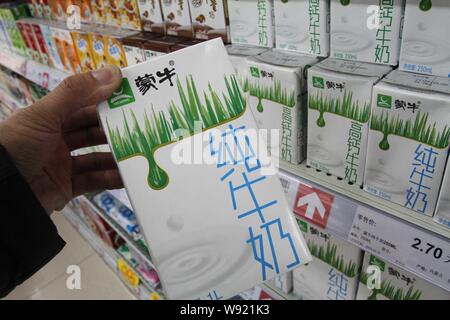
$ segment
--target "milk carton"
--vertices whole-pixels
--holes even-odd
[[[309,248],[313,258],[312,262],[298,268],[293,271],[293,294],[300,298],[307,300],[354,300],[357,292],[359,275],[362,262],[363,252],[357,247],[328,233],[324,230],[299,219],[299,224]]]
[[[278,130],[278,139],[268,139],[268,146],[272,153],[278,149],[280,159],[296,164],[302,162],[306,155],[306,124],[307,120],[306,89],[306,70],[319,61],[315,57],[286,52],[279,50],[271,50],[247,59],[248,73],[247,80],[244,80],[244,90],[249,93],[249,104],[260,129],[268,129],[268,136],[273,137],[273,129]]]
[[[370,125],[367,158],[364,180],[364,190],[422,214],[433,216],[447,158],[450,134],[450,79],[404,72],[396,70],[392,72],[383,80],[374,86],[372,97],[372,114]]]
[[[234,44],[240,44],[253,45],[272,48],[274,45],[274,29],[273,6],[273,0],[228,0],[228,7],[230,23],[230,28],[231,42]]]
[[[448,162],[446,171],[441,188],[439,197],[436,211],[434,219],[438,223],[450,228],[450,166]]]
[[[351,183],[362,185],[366,158],[367,142],[372,93],[372,87],[380,78],[392,69],[388,66],[328,58],[308,70],[308,129],[307,164],[317,169],[344,179]]]
[[[174,299],[225,299],[310,261],[310,256],[287,202],[277,176],[265,174],[256,152],[257,138],[251,131],[256,129],[256,124],[235,76],[222,41],[214,39],[151,60],[122,70],[123,83],[109,99],[99,105],[99,114],[121,174],[135,213],[150,249],[150,254],[168,297]],[[195,157],[201,157],[194,165],[187,154],[194,142],[198,148]]]
[[[397,65],[400,48],[400,30],[404,7],[404,0],[381,1],[379,0],[331,0],[331,23],[330,41],[331,57],[342,59],[383,64]]]
[[[259,47],[256,46],[238,45],[231,44],[226,46],[227,51],[231,62],[234,68],[239,81],[242,81],[248,74],[247,58],[249,57],[258,55],[268,50],[267,48]]]
[[[290,271],[278,276],[270,281],[269,280],[269,285],[270,285],[275,288],[286,294],[288,294],[292,292],[293,286],[293,276],[292,271]]]
[[[327,57],[329,53],[329,0],[274,0],[275,30],[275,38],[276,48],[310,54],[323,57]]]
[[[192,38],[194,36],[191,19],[191,15],[189,5],[189,1],[183,0],[162,0],[162,8],[163,18],[165,25],[166,31],[168,35],[179,36],[188,38]]]
[[[399,67],[401,70],[446,77],[450,77],[450,37],[448,33],[450,29],[450,3],[446,0],[422,1],[424,0],[409,0],[406,2],[405,15],[405,19],[403,27],[402,42]]]
[[[450,300],[450,293],[402,269],[371,254],[365,253],[357,296],[357,300]],[[370,276],[374,277],[374,271],[367,270],[369,266],[375,267],[380,271],[379,282],[379,286],[373,289],[369,289],[367,285],[368,277]],[[377,280],[375,277],[373,283],[375,285]]]
[[[163,17],[162,18],[161,4],[160,0],[138,0],[139,11],[142,24],[143,30],[163,34],[165,33],[165,29]]]
[[[215,1],[189,0],[194,31],[196,39],[204,39],[204,40],[221,37],[225,43],[229,43],[229,29],[227,24],[228,18],[228,12],[226,9],[227,0]]]

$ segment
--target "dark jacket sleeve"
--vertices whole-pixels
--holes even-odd
[[[55,226],[24,179],[19,172],[8,155],[4,147],[0,145],[0,298],[5,296],[17,286],[30,277],[58,254],[65,244],[58,234]]]

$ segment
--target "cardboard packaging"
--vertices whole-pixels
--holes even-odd
[[[292,292],[293,288],[293,271],[289,271],[269,281],[269,284],[275,288],[286,294],[290,294]]]
[[[357,300],[450,300],[450,294],[446,291],[398,267],[371,254],[365,253],[364,259],[357,296]],[[369,266],[377,266],[380,272],[380,283],[379,288],[369,289],[367,283],[369,276],[374,276],[373,271],[369,275],[367,272]]]
[[[123,38],[122,42],[128,66],[136,65],[145,61],[144,49],[143,48],[143,42],[138,38],[132,37],[128,37],[124,39]]]
[[[54,38],[57,43],[57,49],[60,45],[61,48],[57,50],[60,54],[61,59],[68,70],[67,71],[75,74],[81,72],[81,68],[80,63],[74,44],[70,30],[61,25],[53,27],[56,29],[56,35],[57,39]]]
[[[280,159],[296,164],[302,162],[306,156],[306,133],[307,115],[306,92],[306,70],[319,61],[316,57],[287,52],[279,50],[270,50],[247,59],[248,73],[247,79],[243,85],[245,91],[249,93],[249,106],[252,111],[260,129],[266,129],[268,137],[272,137],[272,129],[278,130],[278,141],[272,141],[268,139],[267,144],[271,154],[278,148],[278,154]]]
[[[276,48],[325,57],[329,56],[329,41],[330,5],[329,0],[274,0],[275,30],[275,38]]]
[[[53,67],[62,71],[64,71],[64,66],[57,50],[57,46],[54,40],[52,31],[51,27],[52,23],[50,21],[47,23],[41,23],[40,26],[41,31],[44,38],[49,55]]]
[[[81,22],[86,23],[91,23],[93,20],[93,12],[91,7],[90,0],[69,0],[73,3],[70,3],[77,6],[80,8],[80,14]]]
[[[98,69],[105,67],[108,63],[107,57],[105,49],[105,41],[102,34],[98,33],[98,29],[96,31],[88,34],[88,38],[90,42],[90,45],[93,51],[93,56],[96,67]]]
[[[107,35],[103,35],[104,45],[104,50],[108,64],[116,65],[117,67],[122,68],[126,67],[127,63],[124,49],[121,42],[123,35],[118,33],[111,33]]]
[[[72,32],[72,37],[78,58],[79,58],[81,71],[86,72],[91,71],[96,69],[96,67],[93,55],[93,49],[89,40],[88,30],[79,30]]]
[[[234,68],[239,81],[243,84],[243,80],[247,77],[249,73],[249,69],[247,65],[247,58],[249,57],[258,55],[268,50],[267,48],[259,47],[256,46],[238,45],[231,44],[226,46],[227,51],[231,62]]]
[[[26,56],[27,52],[27,48],[24,40],[19,30],[16,26],[16,20],[27,16],[27,6],[24,4],[18,4],[20,5],[10,7],[0,8],[0,18],[8,36],[12,51],[17,54]]]
[[[374,86],[372,97],[372,113],[370,125],[366,167],[364,179],[364,190],[410,209],[418,213],[433,216],[447,158],[450,135],[450,79],[404,72],[395,69],[384,79]]]
[[[61,0],[50,0],[49,3],[50,8],[51,12],[52,19],[59,21],[64,21],[64,20],[66,17],[65,9]]]
[[[361,1],[363,0],[331,0],[330,45],[330,57],[341,59],[352,60],[373,63],[393,65],[397,65],[400,49],[401,34],[400,32],[404,9],[404,0],[381,1],[377,0]]]
[[[146,31],[153,32],[161,34],[165,34],[165,26],[162,14],[161,5],[160,0],[138,0],[138,4],[140,16],[141,21],[143,30]]]
[[[32,29],[30,25],[26,26],[25,25],[26,21],[22,20],[20,20],[16,22],[17,27],[19,30],[25,43],[26,47],[26,55],[35,61],[40,61],[40,56],[36,41],[32,33]],[[2,38],[2,42],[5,41],[6,43],[6,36],[4,41]]]
[[[120,170],[130,199],[149,247],[152,260],[160,277],[162,285],[169,299],[225,299],[310,261],[310,257],[297,224],[288,206],[277,175],[263,175],[261,162],[256,152],[242,154],[236,151],[256,147],[256,136],[250,133],[257,128],[229,61],[222,40],[215,39],[153,59],[140,65],[123,69],[123,81],[121,87],[106,101],[99,105],[99,115]],[[180,165],[172,156],[181,149],[190,148],[195,138],[199,144],[204,160],[201,165]],[[184,195],[182,202],[172,201],[181,191]],[[234,150],[224,159],[224,150]],[[238,187],[246,181],[249,186],[244,189]],[[257,200],[259,210],[254,208]]]
[[[401,70],[446,77],[450,77],[450,41],[448,33],[450,29],[450,6],[448,1],[444,0],[427,1],[419,0],[406,0],[405,17],[403,28],[399,67]]]
[[[227,0],[217,1],[207,1],[189,0],[193,27],[194,29],[195,38],[206,40],[218,37],[221,37],[225,43],[230,42],[229,35],[229,28],[227,24],[228,20],[228,13],[226,9]]]
[[[99,24],[103,25],[106,24],[107,20],[107,13],[106,4],[107,0],[91,0],[90,4],[91,4],[92,11],[93,17],[93,22]]]
[[[147,40],[144,44],[144,53],[146,61],[155,57],[164,55],[173,51],[172,48],[175,44],[180,43],[184,40],[182,38],[167,36],[161,37]]]
[[[299,224],[311,253],[313,256],[313,261],[304,266],[299,267],[293,271],[293,294],[305,300],[354,300],[356,296],[357,292],[359,276],[363,257],[363,251],[357,247],[332,235],[324,230],[300,219]]]
[[[441,188],[434,219],[436,222],[450,228],[450,165],[448,160],[446,170]]]
[[[138,5],[137,0],[122,0],[121,11],[121,27],[126,29],[135,30],[142,30],[141,20],[140,19]]]
[[[121,11],[122,0],[105,0],[104,4],[106,15],[106,24],[115,27],[121,27],[122,20]]]
[[[166,32],[168,35],[177,36],[188,38],[193,38],[194,35],[192,25],[190,9],[188,0],[162,0],[161,6],[162,10],[163,18],[165,25]]]
[[[230,30],[231,42],[234,44],[239,44],[252,45],[271,48],[274,46],[274,29],[273,6],[273,0],[228,0],[228,6],[230,25]]]
[[[363,184],[364,169],[366,161],[367,141],[370,117],[373,85],[391,70],[390,66],[365,63],[328,58],[319,63],[308,70],[308,125],[307,164],[314,168],[344,179],[349,182],[359,185]]]

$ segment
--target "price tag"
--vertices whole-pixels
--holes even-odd
[[[362,206],[357,209],[348,237],[349,241],[361,247],[365,250],[420,276],[425,279],[450,291],[450,242],[446,241],[440,237],[424,231],[417,227],[400,221],[392,217],[386,215],[382,215],[367,208]]]
[[[140,280],[138,276],[130,266],[121,258],[120,257],[117,261],[117,268],[120,273],[123,277],[131,286],[131,287],[136,288],[139,284]]]
[[[161,297],[155,292],[151,292],[150,295],[149,299],[152,300],[161,300]]]

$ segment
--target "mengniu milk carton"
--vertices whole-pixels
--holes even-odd
[[[437,206],[435,215],[434,220],[450,229],[450,166],[448,160],[446,171],[441,188]]]
[[[99,106],[99,115],[118,165],[130,200],[150,249],[150,253],[168,297],[174,299],[225,299],[310,261],[309,252],[286,200],[278,176],[266,174],[256,150],[258,146],[257,135],[251,133],[257,127],[234,72],[221,39],[214,39],[124,69],[122,85],[110,98]],[[201,159],[194,164],[187,155],[194,144],[194,158],[200,155]]]

